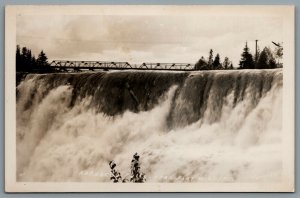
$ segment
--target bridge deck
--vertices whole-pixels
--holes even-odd
[[[77,70],[81,70],[85,69],[92,70],[100,69],[109,70],[125,70],[129,69],[140,70],[161,70],[182,71],[190,71],[195,70],[195,64],[185,63],[142,63],[141,65],[137,64],[131,64],[127,62],[118,62],[96,61],[73,61],[59,60],[55,60],[50,63],[51,67],[60,69],[61,70],[66,70],[70,69]]]

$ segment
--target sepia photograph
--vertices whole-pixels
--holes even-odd
[[[6,192],[294,192],[294,138],[295,110],[294,99],[295,91],[294,6],[136,6],[79,6],[7,6],[5,22],[5,186]]]

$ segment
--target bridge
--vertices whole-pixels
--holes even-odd
[[[53,60],[50,64],[51,67],[56,69],[60,71],[72,71],[93,70],[91,71],[98,70],[106,70],[104,71],[111,70],[161,70],[182,71],[191,71],[195,70],[195,64],[185,63],[149,63],[135,64],[131,64],[127,62],[119,62],[97,61],[77,61],[57,60]]]

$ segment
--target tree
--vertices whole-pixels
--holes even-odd
[[[17,45],[16,48],[16,71],[19,72],[50,72],[55,71],[55,70],[51,68],[47,61],[48,58],[44,52],[45,51],[41,51],[37,58],[33,55],[31,50],[29,48],[23,47],[21,49],[19,45]],[[40,66],[48,66],[46,67],[38,67]]]
[[[242,56],[239,64],[240,65],[240,69],[254,69],[254,63],[252,54],[251,54],[246,42],[245,48],[242,50],[244,50],[241,56]]]
[[[263,69],[268,68],[268,59],[266,50],[264,49],[261,53],[258,60],[257,64],[257,68],[259,69]]]
[[[27,52],[27,56],[25,57],[27,57],[26,61],[26,65],[30,68],[31,71],[32,67],[32,53],[30,49],[28,49]]]
[[[276,68],[276,61],[274,57],[274,55],[269,47],[265,47],[264,49],[266,52],[268,60],[268,68],[269,68],[271,69]]]
[[[220,58],[219,54],[217,54],[214,60],[213,65],[213,69],[221,69],[222,67],[220,62]]]
[[[36,59],[37,66],[48,66],[48,62],[47,61],[48,59],[46,55],[43,51],[43,49],[38,56],[37,61]]]
[[[280,45],[276,46],[274,54],[275,58],[277,61],[277,67],[282,67],[282,65],[281,61],[283,57],[283,49],[282,44],[278,44]]]
[[[33,68],[32,59],[33,58],[31,50],[25,47],[24,47],[21,49],[19,45],[17,45],[16,52],[16,71],[32,71]]]
[[[274,57],[270,49],[271,48],[265,47],[261,53],[260,54],[257,64],[257,68],[260,69],[269,69],[276,68],[276,62]]]
[[[257,63],[261,52],[259,46],[257,46],[257,52],[254,56],[255,68],[256,68]]]
[[[230,58],[226,57],[225,58],[222,64],[221,62],[220,55],[218,54],[216,54],[215,58],[213,55],[213,50],[211,49],[210,48],[208,60],[205,60],[205,58],[203,56],[199,59],[195,65],[195,69],[198,70],[209,70],[224,69],[233,69],[233,67],[232,62],[228,59]]]
[[[25,47],[22,48],[21,57],[21,63],[23,68],[29,67],[26,65],[27,61],[27,48]]]
[[[211,69],[213,64],[213,51],[214,50],[210,49],[208,60],[208,68]]]
[[[34,68],[37,66],[36,59],[34,55],[33,55],[31,59],[31,67]]]
[[[208,64],[206,60],[205,60],[203,56],[202,56],[195,65],[195,69],[198,70],[207,70],[208,68],[207,69]]]
[[[226,57],[224,58],[223,67],[225,69],[229,69],[230,65],[230,62],[228,57]]]
[[[21,57],[21,50],[19,45],[17,45],[16,52],[16,71],[20,71],[21,69],[21,60],[22,62]]]

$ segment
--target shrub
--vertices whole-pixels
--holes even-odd
[[[127,179],[122,179],[121,173],[116,170],[116,164],[114,161],[110,161],[109,164],[109,165],[111,169],[111,175],[110,179],[115,183],[124,183],[128,182],[137,183],[142,183],[146,182],[145,174],[141,172],[140,164],[139,160],[140,156],[136,153],[135,153],[131,162],[131,174],[129,182]]]

